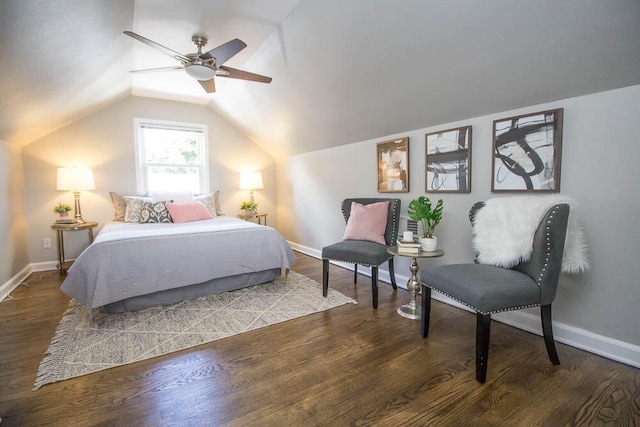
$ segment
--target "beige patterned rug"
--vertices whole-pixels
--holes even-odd
[[[356,301],[330,288],[328,298],[323,298],[320,283],[292,271],[286,281],[283,277],[268,283],[230,292],[205,297],[168,306],[155,307],[136,312],[112,314],[94,312],[94,319],[90,319],[85,308],[73,300],[62,318],[38,371],[34,391],[43,385],[151,358],[321,311]]]

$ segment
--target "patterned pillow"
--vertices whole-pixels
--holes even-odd
[[[212,215],[213,216],[219,216],[224,215],[221,210],[219,200],[219,191],[212,194],[210,193],[194,196],[194,200],[199,202],[203,204]]]
[[[114,221],[124,221],[124,217],[126,208],[126,204],[121,195],[117,193],[110,192],[111,199],[114,207]]]
[[[137,223],[141,222],[142,211],[143,203],[152,201],[149,197],[127,196],[123,196],[126,206],[124,217],[124,222],[130,222]]]
[[[172,223],[173,221],[164,201],[158,202],[143,202],[141,213],[140,223]]]

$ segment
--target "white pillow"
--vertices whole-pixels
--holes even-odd
[[[176,190],[172,191],[168,190],[169,191],[152,191],[150,194],[152,202],[169,201],[175,203],[188,203],[193,201],[193,193],[190,191]]]

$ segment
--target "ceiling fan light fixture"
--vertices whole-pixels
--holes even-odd
[[[204,81],[209,80],[215,76],[215,70],[212,68],[205,65],[197,64],[188,64],[185,68],[186,73],[191,77],[199,80]]]

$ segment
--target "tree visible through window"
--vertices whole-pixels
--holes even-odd
[[[208,161],[206,151],[206,125],[176,124],[138,120],[136,124],[137,132],[137,163],[138,191],[144,193],[154,191],[191,190],[194,194],[208,192]]]

